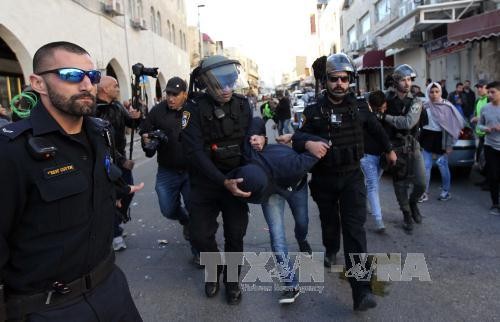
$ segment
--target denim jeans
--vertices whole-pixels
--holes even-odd
[[[376,220],[382,220],[382,215],[379,194],[379,186],[380,178],[383,172],[380,166],[380,156],[378,155],[365,154],[363,158],[360,161],[362,170],[364,174],[365,178],[365,183],[367,191],[367,198],[373,215]]]
[[[442,192],[450,192],[451,178],[448,162],[448,156],[445,152],[445,154],[440,155],[436,161],[439,170],[441,175],[442,185]],[[425,150],[422,150],[425,165],[426,177],[426,192],[428,192],[430,183],[432,165],[433,163],[433,154]]]
[[[279,120],[278,123],[278,134],[281,135],[286,134],[290,134],[292,133],[291,128],[291,119],[287,119],[283,120]]]
[[[281,269],[286,269],[290,274],[285,279],[285,285],[294,287],[298,284],[297,279],[293,271],[293,263],[289,260],[286,268],[286,263],[288,259],[288,252],[286,236],[284,216],[285,204],[285,199],[288,203],[295,221],[295,236],[298,242],[306,240],[308,229],[308,189],[305,181],[299,190],[291,191],[280,189],[277,193],[272,195],[267,202],[262,204],[262,208],[264,216],[269,228],[271,243],[271,248],[275,255],[277,262],[282,266]]]
[[[156,178],[156,184],[155,188],[159,201],[160,209],[163,216],[172,220],[178,220],[183,225],[189,221],[188,213],[184,206],[181,203],[181,195],[185,205],[187,205],[189,201],[190,188],[189,183],[188,173],[162,167],[158,165],[158,170]]]

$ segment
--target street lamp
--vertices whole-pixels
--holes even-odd
[[[200,8],[202,8],[206,6],[203,4],[199,4],[198,6],[197,4],[198,16],[198,21],[199,39],[199,45],[200,61],[203,57],[203,41],[201,29],[200,24]]]

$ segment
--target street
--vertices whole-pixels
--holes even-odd
[[[182,229],[178,222],[173,222],[162,217],[154,187],[156,170],[156,158],[146,159],[137,141],[134,150],[136,165],[134,172],[135,183],[145,181],[145,188],[134,196],[131,221],[125,225],[127,249],[117,254],[117,263],[126,274],[133,297],[144,321],[249,321],[306,320],[313,321],[352,320],[395,321],[399,320],[440,321],[499,320],[500,256],[500,218],[488,215],[490,203],[489,194],[474,186],[473,182],[480,180],[478,174],[473,171],[470,177],[452,177],[452,200],[445,202],[437,200],[440,182],[438,173],[433,174],[429,201],[420,205],[424,219],[422,225],[416,225],[412,235],[404,234],[402,227],[402,216],[398,208],[390,178],[386,176],[382,177],[381,198],[386,232],[383,236],[374,232],[373,218],[368,215],[366,226],[369,252],[388,253],[402,253],[403,261],[407,253],[424,253],[431,281],[391,282],[383,289],[385,296],[375,296],[379,306],[365,313],[353,313],[350,286],[338,273],[325,271],[322,292],[303,292],[291,306],[278,305],[279,292],[245,291],[240,305],[230,306],[226,304],[223,285],[215,298],[206,298],[204,291],[204,273],[192,265],[189,244],[182,238]],[[250,205],[250,217],[245,242],[245,251],[271,252],[268,230],[259,205]],[[308,239],[314,251],[323,251],[317,206],[309,197],[309,230]],[[293,233],[293,221],[288,207],[285,215],[287,222],[287,238],[290,251],[299,251]],[[217,237],[219,248],[223,249],[222,227],[220,225]],[[323,269],[322,262],[317,262],[317,268]],[[336,258],[343,261],[343,256],[339,254]]]

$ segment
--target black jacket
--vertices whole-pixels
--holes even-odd
[[[110,153],[103,131],[105,122],[91,117],[84,117],[82,135],[67,135],[40,102],[31,112],[31,116],[26,119],[7,125],[0,134],[0,178],[4,184],[0,185],[0,278],[5,283],[7,292],[21,293],[34,293],[49,290],[53,282],[58,281],[68,283],[86,274],[108,256],[113,235],[113,224],[115,216],[115,203],[114,186],[109,177]],[[58,150],[53,159],[36,160],[27,149],[28,134],[36,138],[44,138],[49,145],[55,146]]]
[[[125,134],[126,127],[131,127],[135,128],[139,122],[138,120],[131,119],[128,113],[120,102],[116,101],[112,101],[110,104],[97,98],[97,103],[96,116],[100,118],[104,119],[111,123],[114,133],[114,138],[116,150],[122,155],[125,156],[126,139]]]
[[[292,118],[291,117],[291,105],[290,100],[286,97],[284,97],[280,99],[275,112],[275,119],[279,121],[281,121]]]
[[[146,133],[155,130],[160,129],[168,136],[168,143],[160,143],[158,150],[157,161],[160,166],[171,169],[180,170],[186,170],[188,166],[180,139],[181,128],[183,109],[177,110],[173,110],[169,108],[167,102],[163,101],[153,107],[142,123],[140,134]]]

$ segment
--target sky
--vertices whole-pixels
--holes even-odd
[[[247,56],[252,59],[258,64],[260,78],[268,85],[280,84],[282,72],[293,70],[295,63],[295,56],[306,55],[305,45],[309,36],[309,16],[315,8],[316,0],[185,0],[188,25],[198,25],[198,3],[206,6],[200,9],[200,24],[202,32],[207,34],[215,41],[220,40],[224,41],[224,47],[236,47]]]

